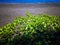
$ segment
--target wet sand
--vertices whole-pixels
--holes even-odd
[[[4,26],[5,25],[10,22],[11,22],[16,18],[14,17],[21,16],[19,15],[25,16],[25,15],[27,11],[32,13],[33,14],[44,14],[55,15],[60,16],[60,4],[0,4],[0,27]]]

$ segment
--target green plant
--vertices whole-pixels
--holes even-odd
[[[55,36],[54,34],[57,32],[58,33],[59,32],[60,33],[60,17],[59,16],[52,16],[52,15],[43,15],[43,14],[39,14],[39,15],[33,15],[31,13],[28,13],[26,14],[27,16],[26,17],[21,16],[16,18],[12,23],[9,23],[1,28],[0,28],[0,43],[2,45],[2,43],[7,44],[7,45],[10,44],[10,45],[16,45],[15,43],[18,43],[18,45],[20,44],[22,45],[25,44],[25,45],[51,45],[51,43],[52,41],[51,41],[51,38],[54,38]],[[52,45],[55,45],[52,43]],[[59,36],[60,37],[60,36]],[[18,42],[19,42],[19,43]]]

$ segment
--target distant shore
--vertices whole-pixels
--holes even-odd
[[[4,26],[5,25],[10,22],[11,22],[16,18],[14,17],[21,16],[19,15],[25,16],[26,12],[28,11],[32,13],[33,14],[46,14],[53,15],[60,16],[60,2],[59,4],[57,3],[53,3],[49,4],[0,4],[0,27]]]

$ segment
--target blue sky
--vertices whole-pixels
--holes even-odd
[[[55,2],[60,3],[60,0],[0,0],[0,3],[50,3],[48,2],[57,3]]]

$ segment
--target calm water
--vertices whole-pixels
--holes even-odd
[[[60,16],[60,4],[0,4],[0,27],[1,27],[6,24],[13,21],[15,18],[16,17],[21,15],[25,16],[26,12],[28,11],[32,13],[33,14],[44,14],[55,15]]]
[[[53,3],[60,2],[60,0],[0,0],[0,3]]]

